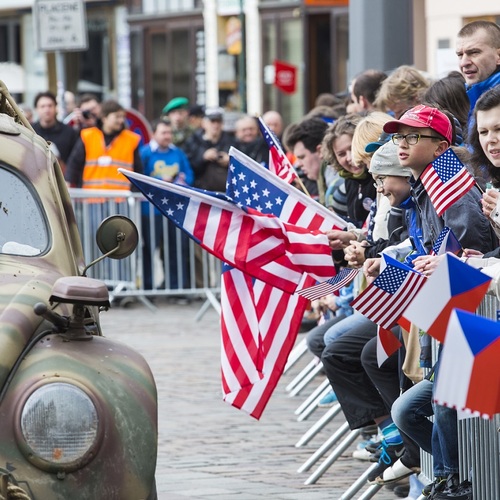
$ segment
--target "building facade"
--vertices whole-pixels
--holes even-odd
[[[33,7],[38,0],[0,0],[0,75],[18,100],[30,104],[38,91],[49,89],[55,92],[62,86],[76,94],[92,92],[103,98],[115,97],[124,105],[136,108],[150,120],[158,116],[165,103],[175,96],[187,96],[192,104],[221,105],[230,112],[258,114],[270,109],[281,111],[286,123],[297,120],[313,107],[315,98],[323,92],[344,93],[352,77],[358,72],[369,67],[389,71],[397,64],[411,64],[435,77],[457,68],[454,52],[456,32],[469,20],[482,18],[499,21],[500,8],[494,0],[472,3],[466,0],[318,0],[85,0],[88,49],[80,51],[46,52],[38,51]],[[295,69],[294,92],[286,92],[276,86],[276,61]],[[399,16],[410,24],[394,44],[394,20]],[[407,52],[393,58],[380,59],[377,55],[389,53],[404,44]]]

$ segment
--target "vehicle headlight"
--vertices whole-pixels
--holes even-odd
[[[27,399],[21,412],[20,427],[21,433],[27,447],[27,458],[40,468],[54,470],[74,470],[89,462],[94,456],[99,428],[99,417],[97,409],[93,401],[86,392],[72,384],[59,382],[44,385],[35,390]]]

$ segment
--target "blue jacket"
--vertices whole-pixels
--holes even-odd
[[[165,180],[172,179],[175,184],[192,185],[194,180],[194,174],[190,164],[184,152],[176,146],[172,145],[166,150],[161,150],[154,140],[140,149],[140,154],[144,168],[144,174],[159,179]],[[145,202],[142,209],[143,213],[148,213],[150,204]],[[161,213],[155,209],[155,213]]]
[[[468,126],[470,130],[473,111],[477,101],[482,94],[488,90],[500,84],[500,67],[496,72],[491,75],[486,79],[470,86],[466,86],[466,92],[468,96],[470,104],[470,107],[468,119]]]

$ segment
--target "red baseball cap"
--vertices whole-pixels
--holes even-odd
[[[397,133],[401,125],[405,125],[417,128],[430,128],[444,137],[451,146],[452,142],[452,126],[450,121],[446,115],[436,108],[423,105],[417,105],[404,113],[399,120],[388,121],[384,126],[383,130],[388,133]]]

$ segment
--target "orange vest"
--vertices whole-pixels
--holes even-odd
[[[141,137],[137,134],[128,130],[124,130],[112,140],[106,148],[103,131],[96,127],[81,130],[81,137],[85,147],[86,156],[85,165],[83,172],[83,180],[82,187],[89,189],[111,189],[130,190],[130,185],[129,180],[116,169],[120,168],[133,171],[134,161],[134,153],[140,141]]]

